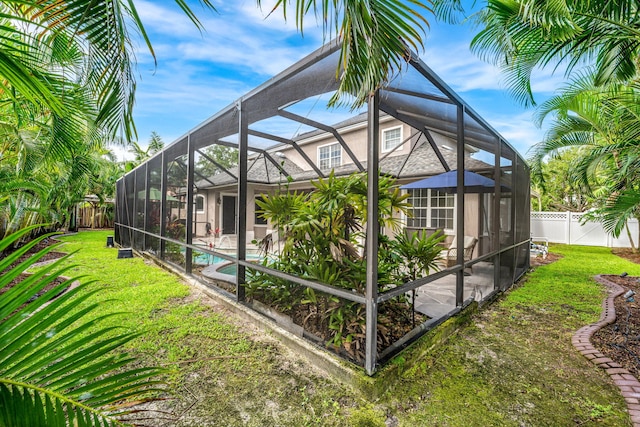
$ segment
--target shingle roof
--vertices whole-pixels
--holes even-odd
[[[380,163],[380,168],[383,173],[399,178],[410,178],[425,177],[438,174],[446,171],[430,145],[424,141],[409,154],[385,157]],[[276,166],[260,154],[249,161],[248,170],[248,181],[253,183],[272,184],[282,183],[284,176]],[[319,178],[314,170],[305,171],[296,164],[287,158],[273,156],[283,169],[289,173],[293,181],[306,181]],[[197,188],[213,188],[238,182],[226,173],[219,173],[208,179],[214,183],[201,180],[196,183]],[[489,169],[491,165],[473,158],[466,158],[465,163],[465,169],[474,171]],[[359,171],[355,164],[349,163],[333,169],[335,175],[346,175]],[[442,155],[450,169],[456,169],[456,153],[451,150],[441,150]],[[234,175],[239,175],[236,167],[229,171]],[[366,161],[361,164],[366,170]],[[328,174],[329,170],[322,172]]]

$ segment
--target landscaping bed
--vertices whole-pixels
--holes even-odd
[[[46,239],[37,244],[15,262],[8,267],[11,268],[21,263],[36,253],[55,243],[57,243],[51,239]],[[45,263],[63,257],[65,253],[54,251],[50,251],[39,259],[38,263]],[[63,283],[66,279],[59,277],[57,277],[33,297],[36,298],[53,288]],[[8,291],[18,283],[26,279],[29,275],[25,274],[20,274],[6,286],[0,289],[0,295],[1,295]],[[64,290],[59,294],[53,297],[55,298],[65,291]]]
[[[57,242],[51,239],[46,239],[38,243],[9,267],[10,268],[24,261],[34,254]],[[40,258],[38,262],[40,263],[60,258],[65,255],[65,253],[56,251],[50,251]]]
[[[607,275],[606,279],[617,284],[623,288],[625,293],[630,290],[636,294],[628,300],[623,294],[614,299],[616,318],[615,322],[602,328],[593,335],[591,341],[593,345],[605,355],[621,365],[636,377],[640,379],[640,285],[638,277]]]
[[[304,328],[306,334],[336,353],[353,361],[358,364],[364,364],[366,340],[365,329],[365,308],[363,304],[349,303],[341,303],[329,300],[324,296],[318,296],[318,303],[300,303],[282,310],[283,314],[290,317],[293,323]],[[417,326],[429,320],[428,316],[415,312],[412,316],[413,309],[411,305],[404,297],[399,300],[387,302],[379,306],[378,319],[377,349],[379,353],[408,333]],[[328,314],[342,306],[350,306],[352,310],[360,312],[356,319],[339,325],[332,323]],[[254,295],[255,299],[262,303],[274,307],[265,295]],[[336,342],[334,337],[337,331],[344,338]]]

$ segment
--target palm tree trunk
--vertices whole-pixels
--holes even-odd
[[[625,229],[627,233],[628,238],[633,252],[635,253],[639,252],[638,251],[634,243],[630,230],[628,226],[628,222],[626,222],[625,225]],[[640,230],[639,232],[639,240],[640,238]]]

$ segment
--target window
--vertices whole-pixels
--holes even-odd
[[[402,125],[397,127],[388,129],[382,131],[382,152],[386,152],[390,151],[397,146],[401,144],[402,140]]]
[[[455,199],[455,195],[428,189],[410,189],[408,201],[412,206],[410,210],[414,216],[407,218],[407,226],[414,228],[427,228],[454,229]]]
[[[318,150],[319,168],[322,170],[328,170],[337,167],[341,165],[342,154],[341,147],[339,143],[332,144],[319,147]]]
[[[267,219],[262,216],[261,211],[262,210],[258,203],[255,203],[255,211],[254,224],[257,225],[267,225]],[[255,198],[256,202],[259,201],[263,201],[262,197],[259,196]]]
[[[202,195],[196,195],[195,197],[196,213],[200,213],[198,214],[204,213],[205,197]]]

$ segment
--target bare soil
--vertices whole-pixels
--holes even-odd
[[[625,293],[630,290],[636,293],[630,298],[625,298],[624,294],[617,297],[614,301],[616,316],[615,322],[599,330],[592,338],[592,344],[605,355],[621,365],[636,377],[640,379],[640,278],[636,277],[610,275],[605,277],[623,288]],[[613,253],[640,265],[640,254],[634,253],[627,249],[614,249]]]
[[[546,257],[539,256],[531,258],[530,263],[531,267],[535,267],[543,265],[549,264],[556,261],[561,258],[561,255],[553,253],[548,253]]]

